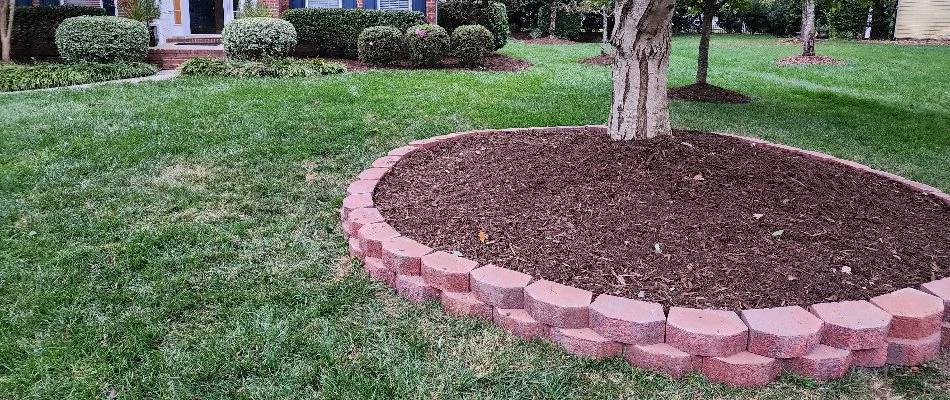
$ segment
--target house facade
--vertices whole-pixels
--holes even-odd
[[[899,0],[898,2],[895,25],[895,39],[932,39],[945,40],[950,39],[950,0]]]

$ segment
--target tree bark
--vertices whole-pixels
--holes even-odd
[[[11,58],[11,44],[12,30],[15,12],[15,0],[0,0],[0,28],[0,61],[5,62],[9,62]]]
[[[549,20],[548,33],[550,37],[555,37],[556,22],[557,10],[557,0],[551,0],[549,3]]]
[[[661,136],[671,136],[666,83],[670,53],[671,21],[675,0],[617,0],[615,10],[615,24],[611,40],[614,55],[613,68],[613,94],[608,133],[616,140],[646,139]]]
[[[609,40],[608,29],[608,20],[610,15],[609,10],[609,6],[605,5],[601,10],[601,13],[603,21],[602,44],[603,45],[607,45]]]
[[[803,56],[815,56],[815,0],[804,0],[803,5],[802,20],[801,37],[803,44]]]
[[[701,34],[697,64],[696,83],[707,83],[709,46],[712,27],[713,17],[716,11],[716,5],[714,0],[704,0],[702,8]]]

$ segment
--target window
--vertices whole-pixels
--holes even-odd
[[[410,0],[378,0],[378,9],[383,10],[393,10],[391,11],[402,10],[407,11],[411,10],[410,4]]]
[[[306,7],[311,8],[342,8],[341,0],[306,0]]]

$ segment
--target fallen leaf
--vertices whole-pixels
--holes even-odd
[[[654,246],[654,252],[658,254],[662,254],[661,248],[659,243],[655,243]]]
[[[843,266],[841,269],[841,272],[847,274],[851,274],[852,270],[851,267],[847,266]]]
[[[762,218],[765,215],[763,214],[757,213],[752,215],[754,219],[758,220]]]
[[[451,255],[452,253],[454,256],[461,257],[462,255],[462,253],[458,251],[452,251]]]
[[[637,295],[638,298],[644,298],[645,296],[645,291],[642,290],[638,292]]]
[[[691,178],[695,181],[705,181],[705,179],[702,174],[698,174]]]
[[[779,230],[772,232],[771,236],[776,237],[783,235],[784,234],[784,230]]]
[[[486,241],[488,237],[487,233],[483,232],[485,231],[481,231],[478,233],[478,237],[480,241],[484,244]]]

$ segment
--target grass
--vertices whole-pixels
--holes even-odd
[[[155,66],[140,62],[132,62],[98,63],[84,62],[71,64],[67,63],[45,63],[28,65],[22,64],[0,64],[0,92],[40,89],[84,84],[107,81],[140,77],[154,74],[159,71]]]
[[[445,316],[436,305],[411,307],[386,288],[370,281],[347,256],[336,212],[347,182],[379,155],[412,139],[473,128],[594,124],[605,122],[610,93],[608,68],[575,64],[574,60],[597,54],[597,45],[529,46],[511,44],[502,51],[536,64],[524,73],[386,71],[288,79],[183,78],[170,81],[0,96],[0,338],[0,399],[82,398],[153,398],[486,399],[597,398],[715,399],[948,398],[950,375],[947,356],[916,371],[905,368],[853,372],[843,379],[825,384],[788,376],[764,389],[731,389],[695,376],[679,381],[634,368],[620,360],[592,361],[570,356],[548,344],[515,339],[488,323]],[[841,42],[822,42],[817,51],[848,61],[846,66],[777,67],[773,61],[799,50],[769,38],[716,36],[713,40],[711,82],[755,97],[748,105],[671,104],[675,127],[727,131],[824,151],[950,190],[950,95],[950,47],[912,47]],[[697,38],[681,36],[674,41],[670,84],[690,83]]]

